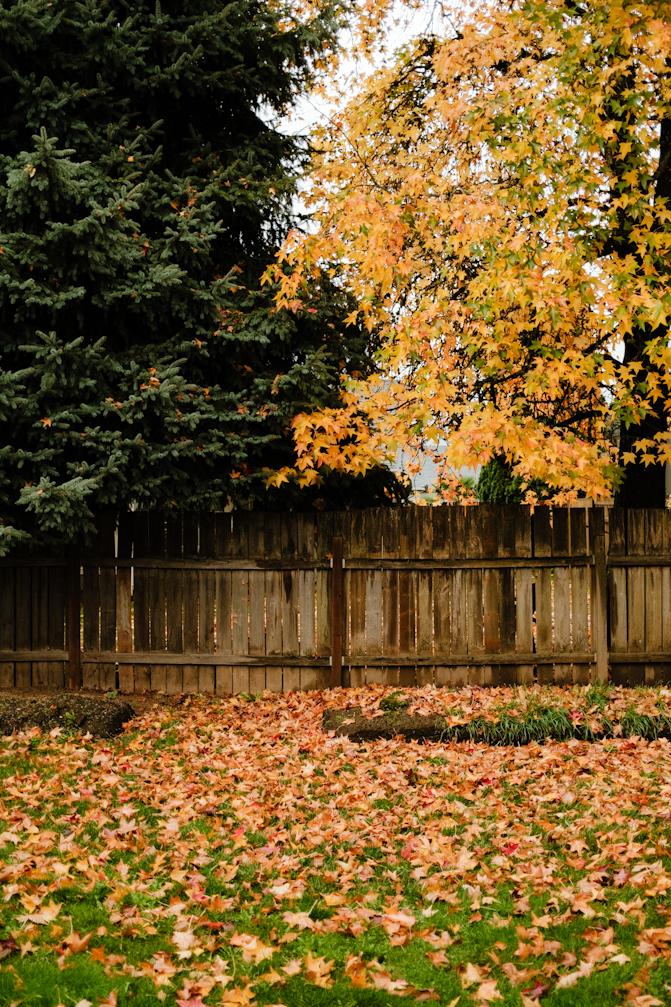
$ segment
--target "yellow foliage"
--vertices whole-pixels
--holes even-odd
[[[611,494],[617,459],[613,426],[635,420],[651,408],[671,410],[669,335],[671,208],[655,191],[660,119],[671,118],[671,11],[664,1],[593,0],[570,12],[565,0],[496,0],[465,15],[460,26],[410,41],[317,136],[310,180],[314,232],[290,236],[270,277],[281,281],[279,304],[294,307],[312,270],[323,265],[354,295],[359,308],[348,317],[380,332],[379,371],[369,378],[347,381],[341,407],[295,418],[294,428],[301,478],[325,465],[356,473],[393,456],[400,447],[433,455],[443,487],[454,487],[454,470],[504,453],[525,481],[541,479],[564,500],[582,491],[598,499]],[[363,6],[358,29],[366,49],[379,38],[390,3],[370,0]],[[659,437],[622,460],[657,461],[669,456],[668,438]],[[655,346],[622,362],[622,344],[645,335]]]

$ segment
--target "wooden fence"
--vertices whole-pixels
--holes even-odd
[[[367,682],[461,684],[612,681],[630,684],[671,680],[671,511],[589,508],[455,507],[422,507],[327,514],[220,513],[169,517],[138,512],[102,521],[96,545],[87,555],[5,559],[0,570],[0,688],[83,687],[102,690],[231,693],[314,688]]]

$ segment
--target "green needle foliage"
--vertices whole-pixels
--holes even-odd
[[[353,328],[346,339],[341,320],[350,309],[340,293],[316,281],[313,303],[298,316],[272,312],[272,290],[260,290],[259,278],[291,224],[295,177],[306,151],[276,125],[312,77],[315,60],[332,47],[339,23],[339,6],[326,1],[309,21],[295,18],[290,4],[240,0],[224,5],[211,0],[185,0],[181,3],[11,0],[0,10],[0,552],[20,539],[65,542],[91,529],[94,514],[128,506],[206,508],[231,500],[243,506],[276,506],[287,497],[266,495],[263,470],[291,459],[290,420],[302,408],[336,403],[341,372],[368,368],[369,339]],[[394,479],[379,472],[371,484],[373,495],[394,492]],[[308,504],[327,494],[328,485],[306,498]]]

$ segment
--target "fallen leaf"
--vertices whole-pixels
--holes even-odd
[[[313,984],[323,988],[330,987],[333,983],[330,975],[334,966],[334,962],[327,960],[322,957],[314,957],[309,951],[304,960],[304,968],[306,979]]]
[[[563,989],[574,985],[580,979],[588,976],[594,971],[594,964],[590,962],[585,962],[580,965],[578,969],[566,975],[560,977],[556,984],[556,988]]]

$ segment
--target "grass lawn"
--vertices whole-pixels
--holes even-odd
[[[182,706],[150,708],[113,742],[34,730],[0,740],[0,1004],[72,1005],[333,1005],[371,1007],[427,1002],[458,1007],[470,1005],[653,1005],[671,1003],[671,742],[618,735],[620,722],[655,722],[671,713],[670,690],[409,690],[413,712],[444,712],[450,723],[536,717],[561,709],[575,722],[609,721],[616,737],[595,743],[575,739],[514,747],[381,740],[362,745],[321,732],[324,706],[359,705],[372,716],[392,690],[369,689],[185,702]]]

